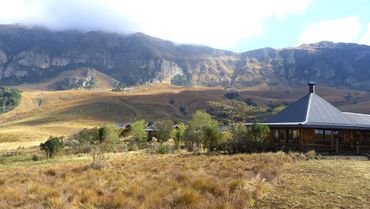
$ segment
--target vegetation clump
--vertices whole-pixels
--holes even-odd
[[[40,149],[43,151],[45,151],[47,159],[48,158],[54,158],[55,155],[64,148],[63,138],[61,137],[54,137],[50,136],[48,140],[43,143],[40,144]]]
[[[0,87],[0,113],[4,113],[9,111],[15,108],[19,103],[21,99],[21,93],[18,89],[12,88],[8,88]]]

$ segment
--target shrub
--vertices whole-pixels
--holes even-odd
[[[119,140],[119,131],[115,125],[114,124],[110,124],[103,127],[99,128],[99,140],[102,144],[102,142],[113,143],[117,143]]]
[[[62,138],[63,137],[52,137],[52,136],[45,142],[40,144],[40,149],[44,151],[45,151],[47,159],[48,158],[54,158],[54,157],[58,152],[64,148],[64,144]]]
[[[34,161],[38,161],[39,160],[39,156],[35,155],[32,155],[32,160]]]
[[[236,91],[231,91],[227,93],[223,96],[229,99],[233,99],[238,100],[240,99],[240,94]]]
[[[217,126],[217,121],[213,119],[211,115],[204,111],[201,111],[199,110],[194,113],[193,112],[192,118],[189,122],[189,127],[193,129],[200,129],[204,126]]]
[[[177,126],[177,128],[172,131],[176,132],[172,135],[174,135],[175,149],[178,149],[180,145],[181,142],[184,141],[184,135],[186,130],[188,126],[183,123],[179,123]]]
[[[163,120],[156,124],[158,131],[157,137],[160,143],[162,143],[166,141],[172,137],[172,132],[174,124],[173,121],[169,120]]]
[[[221,132],[219,131],[217,126],[205,126],[203,127],[202,128],[203,135],[204,137],[203,142],[203,146],[209,150],[207,151],[212,151],[216,149],[221,143],[223,137]]]
[[[131,125],[131,137],[137,142],[145,142],[147,138],[147,134],[145,130],[145,122],[144,120],[140,120],[135,122]]]
[[[21,97],[21,92],[18,90],[14,88],[8,88],[0,87],[0,113],[1,113],[7,112],[13,109],[19,104]]]
[[[265,141],[268,135],[270,130],[269,130],[268,126],[257,123],[255,123],[251,126],[247,128],[243,123],[237,123],[239,124],[234,124],[230,127],[232,135],[232,140],[227,141],[223,146],[227,152],[232,153],[238,153],[249,152],[247,153],[266,151],[269,149],[269,144]]]
[[[158,151],[159,154],[166,154],[170,153],[170,146],[168,145],[160,145]]]

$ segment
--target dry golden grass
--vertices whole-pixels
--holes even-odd
[[[302,161],[287,165],[282,169],[278,184],[274,191],[265,198],[256,204],[256,208],[299,208],[303,209],[326,208],[352,208],[356,209],[363,208],[370,208],[370,161],[348,160],[313,160],[309,161]]]
[[[199,208],[203,209],[210,208],[249,208],[266,196],[276,182],[280,168],[286,163],[291,163],[291,159],[288,155],[267,153],[261,154],[228,156],[224,155],[214,156],[198,156],[186,154],[182,155],[147,155],[139,152],[138,154],[122,154],[116,155],[106,162],[104,167],[100,169],[92,169],[87,161],[75,161],[71,163],[60,161],[50,162],[40,165],[17,164],[0,167],[0,208],[134,208]]]

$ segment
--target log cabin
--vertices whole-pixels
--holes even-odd
[[[291,147],[302,151],[313,150],[335,154],[348,153],[369,153],[370,149],[370,115],[357,113],[343,112],[338,109],[321,97],[315,93],[315,82],[308,83],[309,90],[308,94],[277,114],[268,119],[267,123],[263,123],[269,126],[271,131],[268,140],[277,147]]]

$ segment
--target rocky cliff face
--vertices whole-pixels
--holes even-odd
[[[244,86],[264,85],[269,87],[282,86],[298,86],[303,85],[308,81],[313,80],[325,85],[357,89],[370,90],[370,83],[368,79],[370,75],[370,46],[352,44],[324,42],[308,45],[303,45],[295,48],[277,49],[266,48],[240,53],[235,53],[202,46],[180,45],[141,34],[123,35],[98,32],[81,33],[73,31],[53,32],[38,28],[28,29],[9,25],[11,26],[0,26],[0,84],[14,84],[38,82],[42,79],[51,78],[63,71],[85,67],[95,69],[111,76],[127,85],[140,84],[150,82],[158,82],[169,83],[175,75],[185,75],[193,84],[202,85]]]

